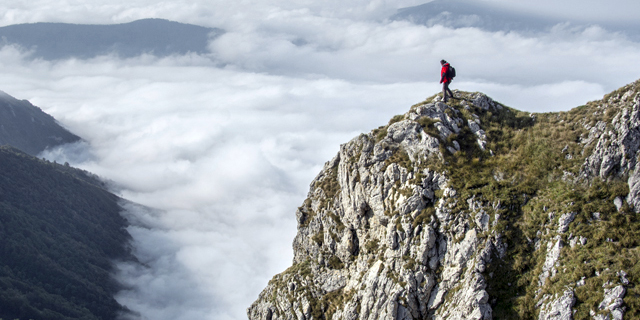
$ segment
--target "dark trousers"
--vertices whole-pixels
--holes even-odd
[[[447,97],[447,92],[451,98],[453,98],[453,94],[449,88],[450,81],[448,82],[443,82],[443,90],[442,88],[443,94],[443,98],[444,102],[447,102],[448,98]]]

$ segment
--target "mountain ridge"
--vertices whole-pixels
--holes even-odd
[[[598,21],[596,22],[579,20],[572,18],[548,17],[530,12],[518,10],[483,1],[459,0],[435,0],[420,5],[397,9],[399,10],[388,18],[393,21],[408,21],[413,23],[430,27],[439,25],[450,28],[477,28],[492,32],[518,32],[526,35],[550,31],[555,27],[567,28],[569,30],[582,30],[594,26],[599,26],[607,30],[623,34],[634,41],[640,41],[638,34],[640,30],[640,24],[627,22]]]
[[[411,107],[407,113],[392,118],[388,124],[341,145],[340,151],[312,181],[308,197],[297,211],[298,231],[293,244],[294,258],[290,268],[274,277],[247,311],[249,319],[504,319],[559,319],[586,318],[603,319],[639,316],[640,261],[637,253],[640,236],[640,170],[636,170],[640,132],[640,80],[568,112],[533,114],[511,109],[480,93],[455,92],[458,98],[445,105],[435,96]]]
[[[163,19],[142,19],[127,23],[100,25],[76,24],[45,22],[11,25],[0,28],[0,37],[2,45],[17,45],[30,53],[30,58],[39,58],[47,60],[55,60],[71,58],[87,59],[103,55],[114,54],[122,58],[128,58],[138,56],[142,54],[151,54],[161,57],[191,53],[208,54],[208,41],[220,35],[223,31],[219,29],[181,23]]]
[[[79,137],[60,126],[54,118],[43,111],[26,100],[19,100],[0,90],[0,145],[10,145],[19,149],[33,156],[37,156],[41,152],[48,148],[68,143],[80,141]]]

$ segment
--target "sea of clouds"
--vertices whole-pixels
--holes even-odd
[[[451,88],[482,92],[516,109],[537,112],[568,110],[640,78],[640,44],[594,25],[586,28],[563,25],[535,36],[501,32],[491,33],[471,28],[454,30],[436,26],[431,28],[383,19],[400,7],[421,4],[417,1],[352,0],[346,1],[91,1],[11,0],[0,3],[0,25],[41,21],[80,23],[118,23],[154,17],[224,29],[228,32],[210,43],[211,54],[158,58],[148,55],[125,60],[107,56],[86,60],[45,61],[30,59],[28,50],[7,46],[0,49],[0,90],[36,104],[85,141],[81,143],[47,152],[41,156],[89,170],[112,182],[113,190],[123,198],[124,213],[130,220],[135,252],[142,264],[119,263],[116,277],[127,286],[116,298],[135,313],[127,319],[246,319],[245,310],[272,276],[291,264],[291,243],[296,232],[295,210],[303,201],[314,176],[337,152],[341,143],[386,123],[393,115],[407,112],[410,106],[439,91],[439,59],[448,59],[459,73]],[[630,2],[619,1],[618,5],[636,6]]]

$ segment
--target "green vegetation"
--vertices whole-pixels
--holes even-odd
[[[376,143],[380,141],[385,138],[388,132],[387,130],[387,126],[382,126],[378,128],[373,130],[373,134],[375,138],[375,141]]]
[[[324,231],[321,229],[318,233],[313,236],[312,239],[318,246],[322,246],[324,239]]]
[[[365,248],[367,253],[372,254],[378,252],[379,242],[377,239],[375,239],[367,242],[366,241]]]
[[[341,220],[339,216],[332,212],[329,212],[328,215],[336,224],[338,231],[341,232],[345,229],[345,226]]]
[[[409,172],[413,171],[414,167],[411,161],[407,152],[402,148],[398,148],[393,154],[392,156],[385,161],[385,168],[394,163],[398,164],[399,166],[403,167],[409,171]]]
[[[307,227],[309,224],[311,220],[315,215],[315,213],[311,207],[312,203],[311,199],[308,198],[304,201],[302,206],[298,207],[299,212],[302,214],[301,219],[299,228],[300,227]]]
[[[435,125],[436,123],[441,121],[438,119],[434,119],[427,117],[423,117],[419,119],[418,118],[418,122],[421,126],[424,132],[432,136],[437,137],[439,136],[439,133]]]
[[[130,238],[125,229],[127,223],[120,215],[119,198],[89,182],[94,180],[81,171],[34,158],[12,148],[0,147],[0,166],[3,170],[0,181],[0,319],[114,319],[119,312],[126,311],[112,298],[120,288],[111,277],[113,259],[130,259],[129,254],[125,248]]]
[[[429,206],[421,211],[419,215],[414,219],[412,223],[414,228],[418,225],[428,223],[432,220],[432,217],[434,217],[436,213],[436,211],[434,207],[433,206]]]
[[[340,190],[340,185],[338,181],[338,163],[335,163],[333,167],[329,168],[324,177],[313,186],[313,188],[319,188],[323,190],[325,197],[322,197],[320,207],[325,209],[327,205],[333,203],[334,199],[336,195]]]
[[[344,268],[344,264],[337,256],[333,255],[332,255],[329,260],[329,265],[328,263],[329,268],[336,270],[338,270]]]
[[[290,267],[282,273],[281,274],[274,277],[274,279],[279,278],[285,275],[299,275],[303,277],[303,278],[312,275],[312,272],[309,259],[304,261],[296,264],[295,264]]]
[[[609,106],[607,110],[597,109],[598,101],[568,112],[531,115],[508,108],[489,111],[472,106],[463,106],[457,101],[452,104],[466,119],[472,119],[472,114],[477,115],[487,136],[486,151],[480,149],[473,134],[465,123],[458,134],[452,135],[443,144],[444,163],[429,162],[430,169],[445,173],[460,199],[454,208],[454,214],[466,214],[469,210],[466,199],[473,198],[489,207],[496,205],[496,209],[489,213],[494,221],[499,216],[496,228],[504,237],[509,247],[505,259],[494,258],[486,273],[489,295],[497,301],[492,307],[496,319],[536,319],[538,314],[534,304],[542,297],[537,294],[538,278],[545,260],[546,250],[535,250],[533,239],[540,237],[536,232],[548,226],[555,231],[555,221],[549,220],[549,213],[554,212],[556,217],[568,212],[577,212],[576,218],[563,236],[564,244],[561,263],[566,269],[558,270],[559,275],[548,280],[541,294],[561,293],[567,285],[574,286],[584,276],[587,285],[576,288],[576,318],[589,318],[589,310],[595,310],[602,299],[602,285],[609,280],[615,280],[615,271],[626,270],[630,281],[624,301],[630,318],[640,317],[640,292],[638,288],[640,277],[640,254],[638,248],[640,241],[640,216],[625,206],[619,213],[613,204],[613,199],[627,196],[627,177],[611,177],[606,181],[577,181],[562,179],[567,175],[577,176],[584,160],[580,138],[589,134],[583,124],[595,125],[599,121],[610,122],[621,109]],[[429,221],[434,212],[429,206],[413,222],[414,226]],[[568,245],[570,233],[573,237],[584,237],[588,239],[587,245],[572,248]],[[450,145],[454,139],[460,144],[461,150],[453,155],[444,149],[444,145]],[[602,219],[593,221],[592,212],[599,212]],[[425,129],[434,123],[432,119],[421,124]],[[555,233],[542,237],[548,241]]]
[[[343,288],[326,294],[319,299],[315,299],[311,298],[310,302],[313,319],[326,320],[332,319],[335,312],[341,308],[346,303],[350,301],[355,293],[355,290],[350,290],[346,292]]]
[[[389,126],[404,119],[404,115],[395,115],[389,122],[386,126],[382,126],[378,128],[373,130],[373,136],[375,137],[375,141],[376,143],[380,141],[385,138],[388,132],[387,130]]]
[[[507,244],[508,251],[504,259],[494,258],[486,273],[489,294],[497,302],[492,306],[496,319],[534,319],[537,315],[535,304],[541,297],[538,293],[538,280],[546,255],[546,250],[536,250],[533,240],[540,236],[535,233],[548,227],[554,231],[557,217],[568,212],[577,212],[576,217],[569,230],[563,236],[564,246],[560,263],[568,270],[558,270],[559,275],[548,280],[540,294],[561,293],[568,284],[575,288],[575,282],[585,277],[586,285],[576,288],[576,318],[587,318],[590,310],[595,310],[602,299],[602,287],[607,281],[616,279],[615,272],[625,269],[631,282],[624,300],[630,317],[640,317],[640,290],[638,286],[640,279],[640,249],[640,216],[624,206],[619,213],[612,201],[617,197],[623,198],[628,194],[627,177],[609,177],[607,181],[575,181],[584,162],[582,140],[588,136],[590,128],[600,121],[610,123],[622,109],[621,97],[632,90],[631,98],[640,91],[640,84],[636,83],[606,96],[604,101],[592,102],[567,112],[534,115],[505,107],[500,110],[485,110],[469,104],[471,93],[460,93],[462,99],[452,100],[448,114],[466,119],[458,132],[442,140],[435,126],[438,120],[425,117],[419,118],[418,122],[426,133],[441,140],[441,151],[445,161],[407,161],[399,149],[384,165],[395,163],[417,173],[413,183],[419,183],[422,171],[426,168],[444,173],[461,201],[456,201],[453,214],[469,214],[467,199],[473,198],[484,205]],[[485,151],[479,148],[476,137],[466,124],[469,119],[477,119],[488,137]],[[431,221],[436,212],[431,203],[412,222],[414,227]],[[569,236],[589,238],[587,245],[569,246]],[[452,155],[445,147],[453,145],[454,140],[460,145],[460,150]],[[400,219],[391,207],[387,213],[394,218],[398,229]],[[595,221],[590,215],[598,211],[603,219]],[[552,233],[541,238],[549,241],[556,233]],[[555,213],[556,221],[548,219],[551,212]],[[584,153],[588,155],[594,147],[593,143]],[[442,198],[442,191],[436,190],[436,198]],[[408,260],[405,268],[415,265]],[[471,227],[475,222],[468,216]],[[397,190],[402,194],[407,190]]]

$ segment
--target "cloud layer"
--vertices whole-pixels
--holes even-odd
[[[125,199],[158,209],[150,210],[127,204],[127,214],[134,224],[131,230],[137,255],[147,268],[122,263],[118,277],[132,288],[118,297],[121,302],[142,315],[140,319],[242,319],[246,308],[273,275],[289,266],[292,258],[291,243],[296,230],[295,210],[304,200],[310,182],[324,162],[337,152],[339,144],[380,123],[411,104],[415,99],[396,97],[398,91],[409,92],[422,90],[423,84],[360,85],[333,79],[304,80],[279,76],[224,70],[196,58],[185,65],[184,58],[157,60],[146,58],[130,61],[114,61],[106,58],[89,61],[70,61],[56,64],[37,62],[12,65],[11,83],[1,83],[20,98],[25,97],[55,116],[66,126],[86,139],[89,146],[74,146],[43,155],[53,160],[65,161],[110,179]]]
[[[27,99],[58,119],[62,124],[85,139],[86,143],[52,151],[44,156],[86,169],[112,181],[115,189],[124,199],[153,209],[124,202],[125,214],[131,219],[136,253],[144,265],[119,264],[118,278],[130,287],[117,298],[138,314],[134,319],[245,319],[245,310],[272,276],[289,266],[292,256],[291,243],[296,231],[295,210],[304,200],[310,182],[325,162],[335,155],[341,143],[386,123],[393,115],[406,112],[410,106],[439,91],[439,60],[445,58],[457,67],[458,75],[451,88],[485,92],[500,102],[527,111],[568,110],[640,78],[640,44],[597,27],[575,30],[565,25],[533,38],[513,33],[491,33],[473,29],[428,28],[403,22],[386,22],[381,18],[401,6],[418,5],[416,1],[395,2],[385,1],[254,1],[250,3],[221,1],[174,1],[92,2],[91,6],[80,2],[9,1],[0,5],[1,24],[40,21],[109,23],[156,17],[223,28],[229,32],[210,44],[211,54],[158,58],[146,56],[123,60],[107,56],[89,60],[45,61],[24,59],[24,52],[8,46],[0,50],[0,89],[18,98]]]

